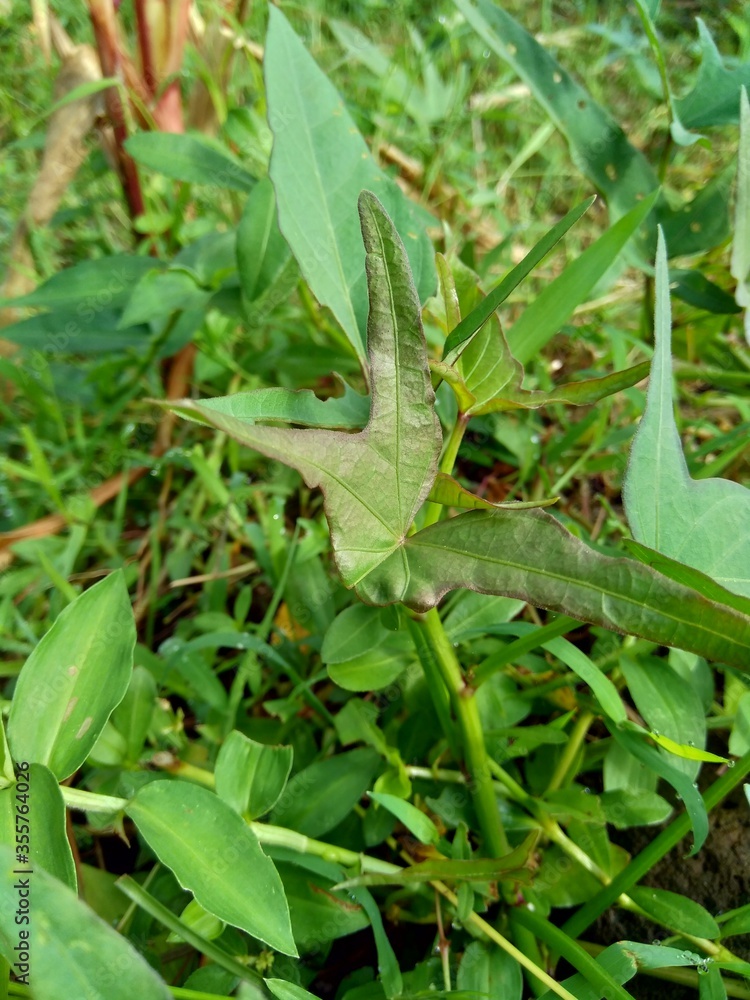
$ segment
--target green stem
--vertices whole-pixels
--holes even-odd
[[[595,717],[591,711],[585,711],[580,714],[563,752],[558,761],[548,787],[547,792],[559,790],[566,782],[573,767],[581,746]]]
[[[316,840],[294,831],[264,823],[250,822],[249,826],[264,846],[279,846],[364,872],[389,874],[403,870],[400,866],[332,844]],[[128,876],[122,876],[117,884],[125,894],[203,953],[235,974],[247,979],[256,974],[238,963],[220,949],[185,927],[178,917],[155,900]],[[517,960],[520,964],[563,1000],[577,1000],[573,995],[516,948],[493,927],[474,911],[465,920],[472,932],[496,944]],[[124,810],[129,800],[62,786],[61,790],[67,805],[83,810],[106,813]],[[458,905],[458,897],[441,882],[434,880],[431,884],[455,909]],[[226,964],[227,960],[233,964],[231,970]],[[194,935],[196,943],[187,935]],[[184,994],[186,1000],[190,1000],[189,994]]]
[[[178,917],[146,891],[128,875],[122,875],[115,884],[125,895],[158,921],[198,951],[215,962],[233,975],[257,985],[262,983],[262,978],[256,970],[241,964],[215,943],[206,939],[182,922]]]
[[[439,464],[439,471],[449,475],[452,474],[459,448],[471,417],[466,414],[459,413],[448,440]],[[429,502],[426,507],[425,519],[423,527],[427,527],[437,522],[440,518],[445,508],[440,504]]]
[[[580,936],[611,905],[634,885],[689,832],[691,825],[688,813],[682,813],[665,829],[608,884],[577,911],[563,926],[564,932],[572,938]],[[750,772],[750,751],[706,791],[703,798],[706,811],[710,812],[734,789],[739,785]]]
[[[565,933],[538,914],[527,908],[519,907],[514,912],[513,917],[552,949],[562,954],[573,967],[584,976],[596,990],[597,994],[609,1000],[633,1000],[632,995],[626,990],[600,965],[588,953],[578,942],[568,937]]]
[[[471,780],[470,789],[487,851],[494,857],[501,857],[510,850],[501,819],[490,771],[490,766],[474,691],[466,685],[460,665],[440,620],[437,609],[433,608],[416,621],[449,694],[454,714],[458,720],[465,761]]]

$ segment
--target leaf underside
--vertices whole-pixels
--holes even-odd
[[[364,430],[354,433],[332,430],[282,428],[248,422],[189,399],[172,407],[182,414],[221,429],[264,454],[296,468],[309,486],[322,488],[335,556],[343,582],[367,603],[382,605],[400,601],[421,613],[434,606],[448,590],[463,588],[512,597],[612,629],[694,651],[708,658],[746,667],[750,664],[750,618],[679,583],[636,561],[601,556],[566,531],[554,518],[539,510],[471,511],[408,535],[418,510],[435,483],[441,436],[435,412],[419,305],[402,242],[382,206],[371,192],[363,192],[358,206],[366,250],[369,297],[368,344],[372,391],[370,418]]]

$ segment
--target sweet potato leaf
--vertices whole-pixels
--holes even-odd
[[[460,588],[513,597],[618,631],[691,650],[708,658],[747,667],[750,644],[750,618],[632,560],[602,556],[568,533],[554,518],[539,510],[470,511],[410,534],[416,513],[435,483],[440,439],[417,298],[403,244],[381,204],[370,192],[360,196],[360,215],[366,251],[370,307],[368,324],[371,391],[370,420],[360,433],[262,426],[216,410],[203,403],[184,401],[174,407],[178,412],[220,428],[264,454],[297,468],[309,486],[321,486],[338,566],[344,583],[368,604],[404,603],[420,613],[434,606],[447,591]]]
[[[637,541],[681,563],[685,563],[706,574],[723,587],[746,597],[750,596],[750,490],[735,482],[716,478],[695,480],[690,476],[684,456],[673,412],[671,364],[671,317],[666,245],[660,234],[656,267],[655,350],[646,408],[633,443],[625,482],[625,510],[634,536]]]

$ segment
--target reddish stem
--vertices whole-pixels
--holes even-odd
[[[127,134],[124,111],[118,87],[109,87],[104,93],[108,116],[113,127],[118,168],[131,219],[143,214],[145,207],[136,165],[125,149],[124,144]],[[89,0],[89,8],[103,74],[104,76],[122,78],[120,47],[114,10],[111,0]]]

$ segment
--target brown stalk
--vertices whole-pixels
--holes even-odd
[[[145,207],[136,165],[125,149],[124,144],[127,137],[127,131],[124,109],[118,88],[112,87],[104,92],[107,111],[114,133],[114,146],[118,170],[132,220],[144,213]],[[103,74],[108,77],[123,78],[122,48],[120,42],[114,8],[110,0],[89,0],[89,8]]]

